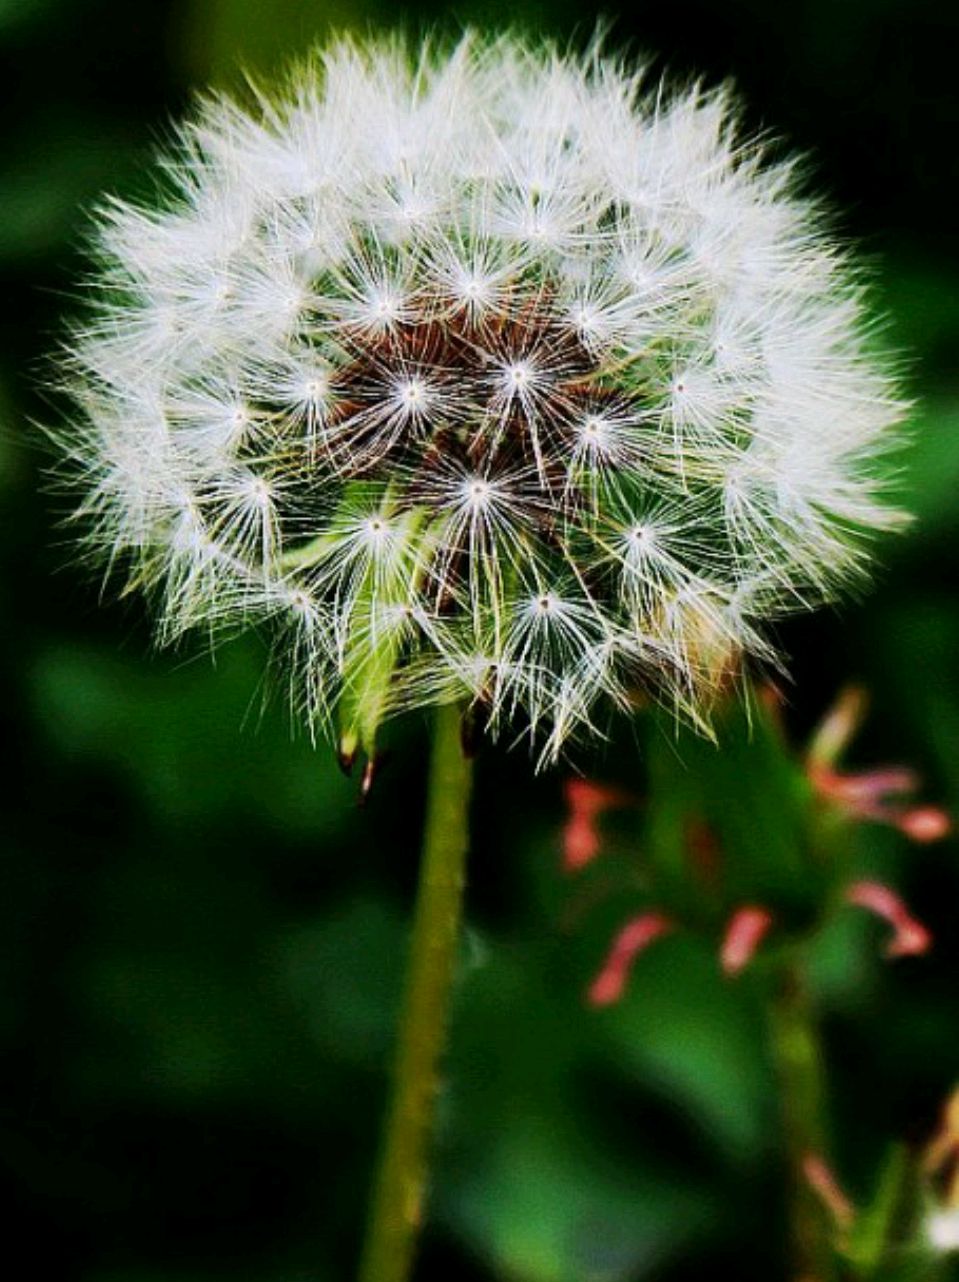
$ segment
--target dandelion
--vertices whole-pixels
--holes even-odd
[[[886,498],[883,463],[903,414],[890,367],[874,350],[858,275],[800,188],[796,166],[743,134],[731,93],[694,86],[670,92],[593,46],[583,58],[514,38],[466,38],[453,48],[340,40],[296,69],[277,93],[254,88],[246,105],[210,96],[180,128],[149,208],[113,200],[100,212],[87,318],[73,326],[59,365],[74,412],[55,436],[89,557],[154,599],[161,642],[258,626],[270,631],[297,710],[312,729],[334,733],[345,768],[364,755],[364,792],[373,778],[381,724],[407,709],[437,707],[423,858],[389,1123],[360,1276],[363,1282],[407,1282],[425,1195],[427,1141],[461,914],[471,772],[460,746],[460,711],[490,734],[530,740],[540,764],[554,761],[573,738],[600,735],[608,714],[652,699],[706,733],[717,698],[752,663],[776,662],[767,626],[786,613],[832,600],[866,571],[871,536],[902,521]],[[637,954],[674,927],[673,917],[650,911],[627,923],[591,996],[599,1006],[617,1001]],[[584,792],[566,860],[578,868],[597,854],[597,814],[619,796]],[[759,943],[756,928],[730,963],[737,970]]]
[[[730,93],[695,87],[670,94],[596,49],[581,59],[506,37],[486,43],[469,36],[450,52],[341,41],[298,69],[278,95],[256,90],[248,107],[213,96],[179,130],[156,208],[111,201],[100,216],[91,314],[71,331],[63,378],[77,411],[58,437],[90,552],[155,597],[160,639],[267,623],[298,707],[313,728],[338,723],[344,754],[373,753],[383,719],[424,704],[473,703],[490,731],[528,736],[549,762],[574,734],[598,731],[604,710],[653,697],[705,729],[716,693],[750,660],[772,658],[764,623],[831,598],[864,571],[869,534],[901,519],[884,499],[881,462],[902,413],[887,365],[872,352],[858,278],[797,186],[796,167],[741,135]]]

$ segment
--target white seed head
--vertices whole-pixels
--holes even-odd
[[[665,91],[595,49],[582,59],[507,37],[488,43],[469,36],[451,51],[415,53],[403,44],[337,42],[250,108],[212,97],[180,129],[180,147],[163,165],[172,188],[152,210],[113,201],[100,218],[99,277],[91,318],[73,328],[66,381],[78,413],[58,435],[91,549],[158,597],[160,637],[261,619],[272,626],[300,708],[312,722],[338,712],[345,736],[368,751],[381,719],[411,706],[460,698],[482,704],[490,728],[531,732],[548,760],[577,729],[593,730],[602,704],[628,707],[638,694],[665,700],[700,725],[717,690],[749,655],[768,659],[763,621],[831,598],[865,567],[868,534],[899,519],[884,500],[881,462],[902,413],[888,365],[872,351],[858,277],[820,226],[815,205],[798,192],[792,163],[773,162],[740,133],[727,92]]]

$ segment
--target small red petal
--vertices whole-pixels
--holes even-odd
[[[773,923],[773,916],[768,910],[760,906],[746,906],[737,910],[730,919],[720,950],[720,964],[725,974],[732,976],[739,974],[750,962]]]
[[[851,803],[868,805],[880,803],[891,796],[901,796],[917,790],[920,782],[917,774],[909,768],[890,766],[867,771],[834,776],[835,786],[839,794]]]
[[[840,1227],[849,1227],[855,1217],[855,1208],[840,1186],[832,1169],[821,1155],[813,1152],[807,1152],[802,1161],[803,1174],[810,1187]]]
[[[822,796],[836,803],[857,817],[882,819],[887,817],[882,806],[890,796],[900,796],[915,790],[919,785],[918,776],[906,767],[885,767],[870,771],[851,773],[841,773],[819,766],[811,766],[808,771],[809,778],[817,792]]]
[[[596,821],[605,810],[630,804],[632,800],[627,794],[615,789],[599,785],[583,779],[571,779],[566,782],[565,794],[569,812],[563,831],[563,864],[567,871],[578,870],[594,859],[600,851],[601,842]]]
[[[632,800],[626,793],[614,788],[598,784],[582,778],[574,778],[566,781],[565,794],[568,805],[575,811],[589,814],[596,813],[612,807],[626,805]]]
[[[922,806],[909,809],[898,818],[895,825],[910,839],[918,843],[931,843],[942,839],[949,835],[952,830],[952,820],[944,809],[933,806]]]
[[[563,863],[566,870],[571,871],[581,868],[594,859],[600,851],[600,837],[593,822],[582,816],[572,816],[563,829]]]
[[[616,936],[601,970],[588,990],[588,1001],[592,1006],[605,1006],[615,1003],[622,997],[632,965],[637,955],[657,939],[675,928],[672,920],[660,912],[653,911],[638,915],[627,923]]]
[[[932,933],[910,913],[903,901],[890,887],[875,881],[862,880],[847,887],[846,898],[849,903],[869,910],[890,924],[894,933],[884,952],[888,958],[921,955],[929,950],[933,941]]]

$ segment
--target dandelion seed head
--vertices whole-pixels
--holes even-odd
[[[100,217],[93,307],[68,339],[66,384],[76,410],[58,438],[90,553],[156,597],[161,640],[260,620],[271,627],[299,709],[313,723],[338,718],[368,751],[379,719],[411,707],[458,698],[482,704],[491,731],[531,737],[546,761],[575,733],[596,734],[603,706],[628,707],[637,692],[666,702],[699,726],[732,671],[771,654],[763,622],[832,599],[868,565],[868,535],[898,522],[884,494],[882,459],[903,413],[888,365],[872,348],[859,278],[797,185],[794,163],[772,160],[740,131],[728,92],[653,85],[596,46],[583,58],[509,37],[485,42],[470,35],[452,49],[338,41],[295,71],[278,94],[258,91],[249,107],[211,96],[180,129],[178,148],[163,161],[167,193],[150,209],[111,200]]]

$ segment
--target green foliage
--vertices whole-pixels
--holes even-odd
[[[182,55],[197,79],[235,87],[244,72],[257,76],[284,68],[292,53],[300,54],[333,32],[351,28],[361,29],[381,13],[381,6],[374,0],[275,0],[270,4],[249,0],[194,0],[188,7],[187,16],[177,33]]]
[[[132,608],[100,609],[97,593],[58,568],[67,559],[28,424],[56,412],[37,392],[32,373],[56,323],[88,205],[104,187],[134,186],[140,158],[192,83],[231,76],[235,56],[263,70],[333,23],[365,24],[381,10],[236,1],[164,7],[8,1],[0,7],[0,47],[13,104],[5,114],[0,268],[4,273],[0,463],[2,659],[6,740],[2,849],[0,1027],[6,1070],[3,1136],[11,1259],[25,1249],[66,1282],[316,1282],[350,1276],[382,1104],[420,817],[423,753],[416,725],[397,730],[393,757],[364,812],[330,758],[294,736],[278,703],[261,710],[258,642],[231,644],[217,659],[152,657]],[[728,900],[738,899],[758,866],[786,916],[801,925],[810,888],[800,872],[804,799],[775,742],[741,740],[729,756],[659,735],[641,755],[630,732],[581,767],[642,794],[646,777],[659,779],[657,809],[611,819],[606,850],[576,883],[587,907],[564,918],[572,886],[560,871],[561,795],[555,779],[533,782],[519,753],[481,758],[470,893],[473,927],[464,952],[423,1275],[519,1282],[685,1282],[727,1270],[740,1282],[783,1278],[775,1100],[754,1001],[762,970],[724,981],[714,956],[718,927],[679,871],[682,814],[697,808],[740,854]],[[959,276],[929,234],[956,210],[935,128],[953,110],[937,60],[949,45],[927,6],[884,4],[900,26],[875,26],[875,5],[794,8],[738,4],[713,11],[641,7],[642,43],[650,48],[673,19],[669,61],[707,67],[717,80],[744,58],[753,83],[782,82],[781,96],[758,99],[761,118],[820,151],[836,192],[852,194],[861,231],[889,233],[881,290],[917,409],[902,479],[916,527],[884,552],[881,583],[861,604],[783,634],[797,673],[786,714],[794,739],[822,713],[841,682],[858,677],[872,690],[873,714],[856,748],[858,764],[911,763],[925,775],[926,795],[959,809],[959,617],[954,582],[959,480]],[[910,1157],[959,1073],[956,1045],[956,843],[915,849],[875,826],[858,828],[838,855],[856,868],[894,879],[937,936],[930,958],[884,964],[880,929],[861,912],[838,912],[817,939],[813,983],[826,1009],[839,1175],[864,1214],[850,1248],[872,1282],[930,1282],[928,1254],[908,1248],[910,1209],[897,1188],[905,1139]],[[583,999],[617,928],[649,891],[652,870],[703,924],[703,934],[665,938],[639,960],[622,1004],[596,1012]],[[592,21],[568,5],[547,16],[527,4],[506,16],[558,24]],[[878,1264],[888,1233],[908,1242],[890,1264]],[[900,30],[911,40],[908,65],[897,60]]]

